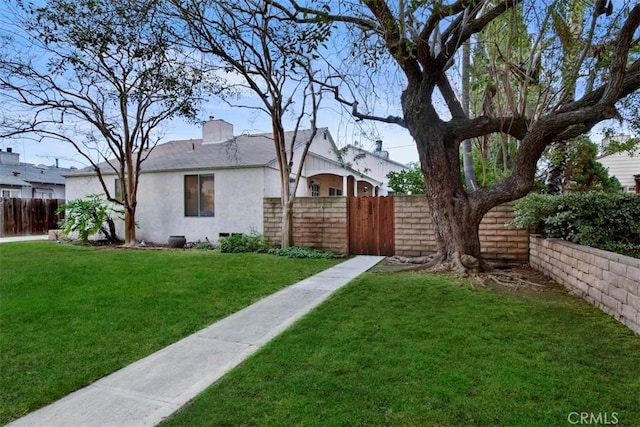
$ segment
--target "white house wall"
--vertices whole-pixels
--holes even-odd
[[[365,152],[349,146],[349,149],[344,156],[345,162],[349,163],[353,169],[373,178],[384,183],[384,184],[388,183],[388,178],[386,177],[389,172],[398,172],[409,169],[407,167],[388,160],[371,153]]]
[[[324,131],[320,131],[317,135],[310,147],[309,151],[330,159],[337,159],[333,142],[330,134],[327,130],[326,137]]]
[[[308,156],[305,165],[305,170],[311,173],[315,171],[322,170],[327,170],[336,169],[336,164],[328,161],[324,159],[313,156]]]
[[[615,176],[626,191],[635,187],[634,175],[640,174],[640,153],[638,153],[632,157],[625,153],[616,153],[597,159],[604,166],[608,168],[610,176]]]
[[[272,168],[268,167],[264,169],[264,193],[265,197],[280,197],[280,187],[281,189],[280,176],[279,171],[274,167]]]
[[[203,241],[207,238],[212,242],[217,242],[221,233],[248,233],[255,231],[262,233],[263,227],[263,197],[265,173],[263,168],[246,168],[242,169],[226,169],[206,171],[181,171],[146,173],[141,174],[138,195],[138,203],[136,218],[139,227],[136,232],[138,240],[165,244],[169,235],[184,235],[189,242]],[[198,175],[214,173],[214,185],[215,217],[185,217],[184,212],[184,175]],[[68,177],[67,182],[67,200],[82,198],[94,193],[104,193],[96,177]],[[122,224],[118,224],[118,232],[121,237],[123,233]],[[107,177],[107,183],[113,182],[114,177]]]

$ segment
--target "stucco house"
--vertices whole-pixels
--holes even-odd
[[[170,235],[184,235],[188,241],[217,241],[220,237],[235,233],[263,232],[263,198],[268,197],[280,197],[280,181],[273,140],[270,133],[234,135],[232,125],[223,120],[211,118],[203,124],[202,138],[172,141],[156,146],[142,165],[136,217],[139,226],[137,239],[164,244]],[[405,166],[382,157],[371,157],[372,164],[378,165],[362,171],[350,166],[342,158],[328,129],[319,129],[310,147],[296,194],[298,197],[341,196],[371,196],[387,194],[386,173],[390,170],[404,170]],[[67,200],[82,198],[88,195],[103,192],[95,173],[87,167],[66,175]],[[292,170],[296,171],[302,150],[310,135],[310,131],[298,131]],[[106,183],[117,193],[118,179],[105,168]],[[286,139],[291,140],[293,132],[286,132]],[[373,152],[365,156],[376,156]]]
[[[619,181],[622,187],[623,191],[640,193],[640,150],[632,155],[626,152],[620,152],[599,157],[597,161],[607,168],[610,176],[615,176]]]
[[[0,197],[4,198],[41,199],[65,199],[65,179],[63,174],[68,173],[70,169],[54,166],[36,165],[20,162],[20,154],[7,147],[6,151],[0,150]]]

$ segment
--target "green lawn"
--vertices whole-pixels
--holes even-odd
[[[251,425],[278,426],[361,426],[378,425],[417,426],[571,426],[585,413],[588,420],[599,420],[599,425],[640,426],[640,338],[605,314],[578,299],[558,290],[526,295],[473,287],[450,277],[402,273],[367,273],[346,287],[207,390],[192,403],[166,422],[165,426],[228,426]]]
[[[267,255],[214,253],[210,251],[154,250],[135,250],[92,248],[48,242],[0,243],[0,424],[4,424],[188,335],[275,291],[335,264],[336,260],[297,260]]]

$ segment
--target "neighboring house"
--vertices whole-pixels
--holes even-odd
[[[350,169],[367,176],[371,176],[381,181],[381,185],[373,190],[376,194],[367,194],[372,196],[392,194],[393,190],[387,186],[388,180],[387,175],[391,172],[399,172],[403,170],[410,170],[407,166],[389,159],[389,152],[382,150],[382,140],[377,140],[374,151],[372,152],[352,145],[348,145],[339,151],[342,163]]]
[[[65,199],[65,179],[63,175],[71,170],[54,166],[34,165],[20,162],[19,157],[19,153],[13,152],[11,148],[7,148],[6,151],[0,150],[0,196],[6,198]]]
[[[633,154],[633,156],[626,152],[622,152],[601,156],[596,160],[608,169],[610,176],[615,176],[619,181],[624,192],[635,192],[640,193],[640,151]]]
[[[137,239],[165,243],[169,235],[185,235],[188,241],[208,240],[215,242],[219,237],[234,233],[263,232],[263,198],[268,197],[280,197],[280,180],[272,134],[240,135],[234,137],[232,125],[222,120],[211,119],[203,124],[203,139],[170,141],[155,147],[143,164],[140,179],[136,218],[139,225]],[[336,145],[329,131],[320,128],[310,146],[296,196],[357,196],[386,195],[386,169],[407,169],[404,166],[380,157],[374,160],[390,165],[372,168],[366,173],[349,167],[340,159]],[[80,198],[93,193],[103,193],[102,188],[94,172],[88,168],[69,173],[66,178],[68,200]],[[298,131],[292,169],[295,173],[304,145],[310,136],[310,131]],[[120,184],[114,174],[105,169],[104,174],[106,182],[115,194]],[[286,138],[290,140],[293,132],[286,132]]]

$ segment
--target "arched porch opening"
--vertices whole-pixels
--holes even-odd
[[[340,171],[319,171],[307,177],[307,196],[312,197],[344,196],[351,197],[374,197],[379,195],[380,183],[365,177],[357,177],[347,171],[342,172]]]

